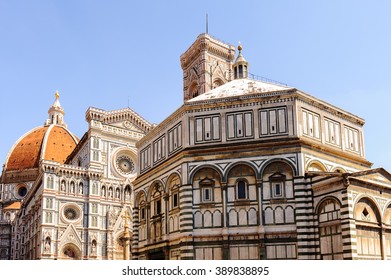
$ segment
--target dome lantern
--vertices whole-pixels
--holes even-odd
[[[64,121],[64,117],[65,113],[62,107],[61,106],[59,99],[60,95],[58,91],[56,91],[55,94],[55,100],[53,104],[49,109],[48,114],[49,114],[49,118],[46,120],[45,125],[52,125],[50,124],[59,125],[65,127],[67,127],[66,123]]]
[[[244,57],[243,57],[241,53],[243,48],[239,41],[239,45],[237,49],[238,49],[239,53],[234,64],[233,63],[234,79],[248,78],[248,63]]]

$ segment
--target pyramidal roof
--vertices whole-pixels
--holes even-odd
[[[246,78],[244,79],[236,79],[205,93],[191,99],[187,101],[187,103],[191,102],[204,101],[216,99],[233,97],[237,96],[271,92],[293,90],[294,88],[290,87],[251,79]]]

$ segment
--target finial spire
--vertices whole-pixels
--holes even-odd
[[[208,13],[206,13],[206,34],[208,34]]]
[[[59,99],[60,95],[58,90],[56,90],[55,95],[56,100]]]

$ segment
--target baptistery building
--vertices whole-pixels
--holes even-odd
[[[45,124],[23,135],[10,150],[2,171],[0,185],[0,259],[97,259],[101,260],[124,259],[142,260],[157,259],[175,260],[268,259],[276,260],[297,259],[391,259],[391,174],[382,168],[372,168],[372,163],[366,159],[362,118],[317,98],[294,87],[252,75],[241,45],[236,48],[207,34],[201,34],[179,58],[183,73],[183,104],[158,125],[152,125],[130,108],[108,111],[90,107],[86,111],[87,131],[79,140],[66,126],[58,92]]]
[[[184,80],[184,104],[137,143],[139,174],[134,183],[135,202],[133,213],[133,259],[390,259],[391,257],[391,195],[390,174],[383,169],[371,169],[371,164],[365,157],[363,128],[364,119],[290,86],[251,77],[248,63],[242,54],[242,46],[238,47],[239,54],[234,60],[235,48],[203,33],[181,57]]]

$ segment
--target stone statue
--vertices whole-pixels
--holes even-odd
[[[51,250],[51,242],[50,237],[46,237],[44,247],[45,253],[49,253]]]

